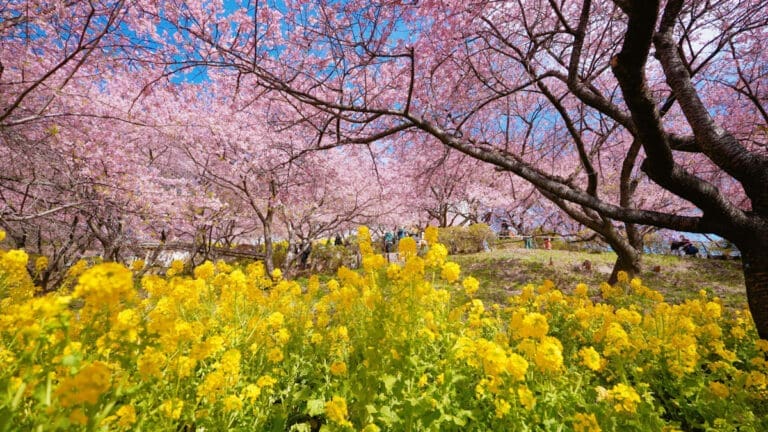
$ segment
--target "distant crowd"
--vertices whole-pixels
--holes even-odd
[[[418,243],[420,243],[423,237],[423,233],[415,228],[407,229],[403,227],[396,228],[391,231],[386,231],[382,238],[384,253],[392,253],[396,251],[398,241],[406,237],[412,237]]]

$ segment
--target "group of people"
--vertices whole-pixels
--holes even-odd
[[[420,233],[415,229],[407,230],[402,227],[391,230],[393,231],[386,231],[382,238],[384,251],[388,254],[396,251],[399,240],[409,236],[414,238],[418,242],[420,239]]]
[[[697,255],[699,251],[687,237],[681,235],[680,239],[676,241],[671,241],[670,249],[672,253],[684,254],[689,256],[693,256]]]

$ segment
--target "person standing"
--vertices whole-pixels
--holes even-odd
[[[397,239],[399,240],[405,237],[405,229],[401,227],[397,229]]]
[[[392,252],[394,244],[394,235],[391,231],[387,231],[384,236],[384,242],[385,252],[388,254]]]
[[[533,249],[534,247],[533,237],[531,236],[524,236],[524,248],[527,249]]]

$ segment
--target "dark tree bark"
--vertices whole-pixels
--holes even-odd
[[[657,30],[656,25],[660,10],[660,1],[635,1],[619,2],[629,19],[625,38],[621,51],[612,61],[612,67],[630,111],[636,130],[647,156],[642,168],[654,182],[697,205],[703,212],[702,221],[713,221],[712,231],[735,243],[741,249],[748,302],[759,336],[768,340],[768,186],[768,157],[749,151],[731,134],[715,123],[700,98],[677,48],[674,38],[674,27],[683,5],[683,0],[672,0],[667,3]],[[752,211],[745,211],[736,207],[713,185],[689,173],[675,163],[669,138],[664,131],[656,104],[650,94],[644,72],[652,44],[655,48],[670,87],[693,131],[696,147],[720,168],[741,183],[752,204]]]
[[[617,254],[617,258],[608,281],[609,284],[615,284],[618,280],[618,273],[622,271],[627,273],[630,278],[631,278],[639,273],[641,269],[642,254],[632,247],[624,250],[614,248]]]
[[[768,250],[762,246],[755,248],[745,248],[741,250],[742,256],[742,261],[748,300],[749,308],[756,325],[758,333],[762,339],[768,339]],[[768,239],[764,239],[764,245],[765,243]]]

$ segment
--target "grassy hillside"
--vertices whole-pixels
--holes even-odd
[[[595,289],[608,278],[616,257],[615,253],[597,253],[515,248],[499,248],[490,252],[466,255],[456,255],[451,258],[461,265],[463,273],[472,275],[481,281],[479,296],[489,301],[503,302],[526,284],[539,284],[546,279],[552,280],[560,290],[569,291],[580,281]],[[639,275],[646,285],[664,293],[668,301],[675,302],[694,296],[702,289],[721,298],[726,305],[734,307],[745,307],[744,281],[740,261],[724,261],[662,255],[645,255],[643,261],[643,272]],[[589,265],[585,266],[585,261],[589,261]]]

